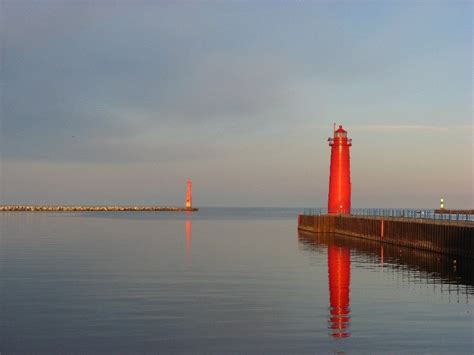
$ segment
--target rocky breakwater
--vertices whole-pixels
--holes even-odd
[[[171,207],[153,206],[64,206],[60,205],[56,206],[46,205],[0,205],[0,212],[112,212],[125,211],[148,212],[191,212],[198,211],[198,208]]]

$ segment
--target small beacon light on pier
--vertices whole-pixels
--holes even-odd
[[[440,209],[444,209],[444,198],[440,198]]]

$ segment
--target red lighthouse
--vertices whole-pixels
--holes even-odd
[[[352,140],[347,138],[347,133],[340,124],[338,129],[334,131],[334,137],[328,139],[331,150],[331,160],[329,184],[328,207],[328,213],[333,213],[350,214],[351,210],[351,192],[350,169],[350,158],[349,149],[352,144]]]
[[[188,178],[187,185],[187,189],[185,207],[187,209],[191,209],[192,207],[192,181],[189,179]]]

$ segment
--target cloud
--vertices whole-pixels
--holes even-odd
[[[86,161],[119,161],[188,159],[200,152],[207,156],[221,150],[218,135],[244,135],[269,123],[275,124],[284,118],[276,113],[291,106],[294,93],[289,88],[295,85],[290,78],[291,66],[286,59],[262,53],[257,49],[238,54],[221,49],[222,43],[215,43],[206,50],[195,48],[191,38],[181,38],[182,42],[175,43],[176,34],[157,28],[153,34],[147,32],[139,42],[135,39],[142,34],[138,29],[123,30],[118,22],[111,28],[103,28],[102,38],[87,28],[72,30],[64,37],[55,37],[54,41],[38,38],[38,45],[24,42],[22,47],[7,45],[3,76],[4,88],[4,114],[2,131],[3,155],[5,159],[26,159]],[[10,36],[20,36],[14,30]],[[91,23],[91,28],[101,25]]]

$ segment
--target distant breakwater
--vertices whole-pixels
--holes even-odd
[[[197,208],[171,207],[153,206],[84,206],[42,205],[2,205],[0,208],[0,212],[120,212],[125,211],[148,212],[194,212],[200,210]]]

